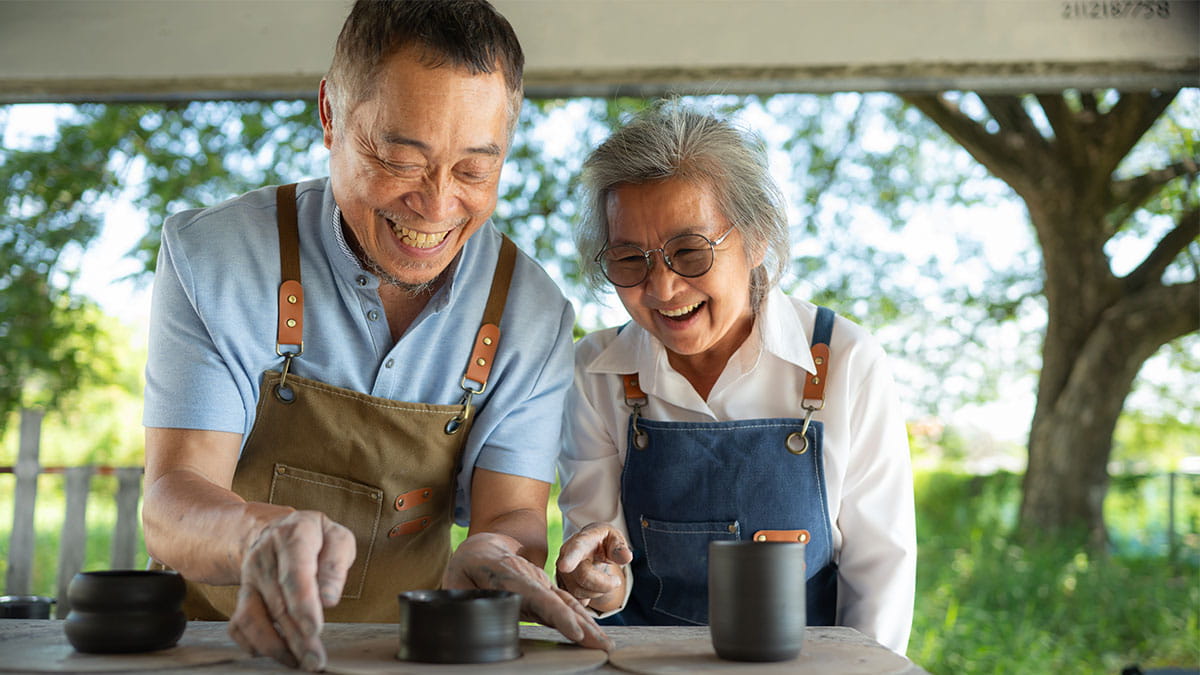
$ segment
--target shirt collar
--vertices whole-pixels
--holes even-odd
[[[747,340],[762,339],[762,350],[812,373],[817,372],[811,353],[811,332],[792,301],[779,288],[773,288],[765,299],[756,321],[756,327]],[[585,367],[588,373],[638,373],[641,380],[650,385],[655,374],[660,368],[669,368],[665,349],[660,341],[631,320],[619,332],[612,342]]]

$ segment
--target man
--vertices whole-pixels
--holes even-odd
[[[502,588],[522,593],[524,613],[589,646],[611,646],[582,605],[550,584],[541,568],[546,558],[545,510],[558,445],[562,402],[571,379],[571,308],[542,269],[503,240],[488,220],[495,206],[499,176],[522,99],[523,54],[510,25],[484,0],[427,2],[357,2],[341,30],[330,71],[319,89],[320,119],[330,157],[330,178],[252,192],[215,207],[176,214],[164,226],[154,297],[147,372],[145,537],[151,558],[187,577],[191,618],[229,618],[231,636],[248,651],[312,670],[325,666],[319,634],[324,620],[389,621],[397,617],[396,591],[414,588]],[[470,525],[470,536],[450,558],[448,529],[452,517]]]

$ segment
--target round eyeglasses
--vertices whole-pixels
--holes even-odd
[[[681,234],[668,239],[661,248],[646,250],[628,243],[605,247],[595,258],[607,279],[617,287],[632,287],[641,284],[646,278],[653,263],[651,255],[656,252],[660,253],[667,267],[680,276],[691,278],[702,276],[711,268],[715,255],[715,247],[723,242],[733,231],[733,226],[714,241],[700,234],[690,233]]]

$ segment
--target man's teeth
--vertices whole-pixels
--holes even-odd
[[[394,231],[406,245],[412,246],[418,248],[431,248],[436,246],[442,242],[448,233],[448,231],[444,231],[439,233],[427,233],[415,231],[397,225],[393,225]]]
[[[658,310],[662,315],[673,318],[685,315],[697,309],[702,303],[696,303],[694,304],[675,309],[665,310]]]

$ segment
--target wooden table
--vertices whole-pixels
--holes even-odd
[[[802,656],[791,661],[769,664],[742,663],[720,660],[712,652],[707,627],[606,627],[618,648],[609,654],[571,646],[555,631],[541,626],[523,625],[520,629],[525,656],[515,661],[474,665],[432,665],[398,661],[393,658],[398,635],[394,624],[326,624],[323,639],[330,656],[330,671],[349,674],[402,673],[472,674],[609,673],[632,671],[654,675],[731,672],[769,673],[893,673],[899,675],[928,675],[924,669],[894,654],[854,629],[842,627],[808,627]],[[256,673],[288,669],[268,658],[245,656],[227,636],[225,622],[191,622],[179,644],[172,649],[141,655],[88,655],[76,653],[66,641],[62,621],[4,619],[0,621],[0,671],[39,672],[155,672],[171,670],[182,675],[193,673]]]

